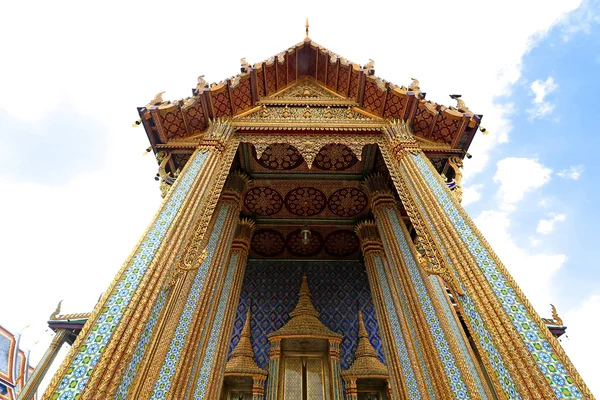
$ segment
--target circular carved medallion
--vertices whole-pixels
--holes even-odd
[[[256,187],[249,190],[246,194],[244,200],[244,204],[248,210],[261,216],[269,216],[275,214],[280,211],[283,205],[283,198],[277,191],[269,187]]]
[[[289,252],[294,255],[299,256],[307,257],[308,256],[313,256],[317,254],[322,250],[323,246],[323,238],[319,233],[315,231],[311,231],[311,236],[307,244],[303,244],[301,236],[301,230],[299,229],[288,234],[286,241],[286,246]]]
[[[296,168],[304,162],[303,158],[296,148],[287,144],[277,143],[268,146],[263,153],[257,160],[258,163],[264,167],[273,170],[290,170]]]
[[[354,153],[348,146],[341,144],[330,144],[323,147],[316,155],[312,165],[321,170],[344,170],[349,168],[356,164],[358,160]]]
[[[326,198],[325,194],[316,188],[308,187],[300,187],[292,190],[285,195],[285,205],[289,212],[299,216],[313,216],[321,212],[325,208],[326,202]]]
[[[337,230],[326,236],[325,243],[325,251],[332,256],[345,257],[357,251],[359,244],[359,239],[351,230]]]
[[[367,207],[367,196],[361,190],[354,188],[342,188],[331,195],[328,202],[328,206],[331,212],[339,216],[346,217],[351,217],[359,214]]]
[[[282,234],[272,229],[259,229],[254,234],[251,241],[251,248],[256,253],[268,257],[279,255],[285,250],[285,241]]]

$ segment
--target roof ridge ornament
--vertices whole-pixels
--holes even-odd
[[[311,40],[309,36],[309,25],[308,18],[306,18],[305,29],[306,36],[304,40],[306,41],[310,41]]]

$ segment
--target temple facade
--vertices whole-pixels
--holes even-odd
[[[373,61],[361,67],[314,43],[307,38],[266,61],[251,65],[242,58],[240,74],[219,84],[207,84],[201,76],[191,98],[165,102],[160,93],[138,113],[159,165],[158,177],[164,201],[135,248],[79,332],[68,355],[43,396],[52,399],[284,399],[313,400],[594,398],[567,356],[461,205],[461,165],[475,134],[480,130],[481,116],[471,111],[456,94],[456,106],[445,106],[426,100],[417,79],[405,88],[376,77]]]
[[[20,340],[20,334],[15,334],[0,325],[0,400],[15,400],[22,392],[26,382],[30,379],[34,368],[30,365],[29,352],[20,348],[19,344]],[[35,394],[28,398],[35,399]]]

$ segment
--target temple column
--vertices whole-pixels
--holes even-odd
[[[241,196],[248,183],[247,175],[236,172],[229,174],[214,216],[210,224],[208,239],[201,242],[199,254],[192,265],[179,265],[172,270],[165,286],[165,304],[158,318],[158,326],[149,341],[149,349],[138,370],[129,391],[120,390],[118,395],[123,397],[163,399],[170,396],[176,388],[176,378],[182,374],[190,376],[196,352],[206,350],[210,335],[210,325],[214,319],[218,306],[214,293],[220,293],[225,282],[226,270],[225,266],[230,254],[233,238],[239,219]]]
[[[444,398],[464,398],[468,396],[480,398],[489,397],[478,375],[472,376],[475,369],[474,360],[460,351],[460,335],[451,327],[451,321],[446,314],[427,275],[418,261],[418,254],[414,246],[392,192],[383,176],[375,175],[367,179],[366,184],[371,197],[372,208],[378,229],[382,236],[385,252],[392,268],[392,274],[400,289],[407,298],[413,319],[417,324],[417,333],[427,358],[429,369],[434,377],[439,377],[437,395]]]
[[[345,388],[346,400],[358,400],[357,378],[353,377],[347,377],[343,379],[345,383]]]
[[[264,400],[265,396],[265,384],[266,376],[262,375],[254,375],[253,378],[252,397],[253,395],[252,400]]]
[[[390,377],[391,398],[405,399],[436,398],[432,382],[428,372],[423,350],[417,342],[417,337],[414,324],[409,315],[405,297],[397,288],[392,277],[391,268],[384,253],[384,247],[374,222],[362,222],[355,228],[360,239],[372,296],[382,337],[388,370]]]
[[[340,350],[340,340],[329,340],[328,344],[330,364],[332,388],[333,392],[333,400],[344,400],[341,378]]]
[[[137,346],[143,341],[164,284],[171,268],[178,259],[184,243],[191,237],[198,238],[204,237],[237,147],[236,139],[232,138],[233,129],[226,123],[213,123],[199,142],[199,146],[173,184],[152,222],[95,308],[64,361],[45,392],[45,396],[52,398],[57,397],[74,398],[82,395],[86,396],[112,397],[123,378],[123,374],[129,364],[144,352],[145,344]],[[190,254],[190,263],[197,254]]]
[[[58,329],[49,346],[31,376],[26,382],[18,397],[19,400],[25,400],[33,398],[41,382],[44,378],[49,368],[52,364],[63,344],[64,344],[71,333],[71,331],[67,329]]]
[[[393,124],[386,130],[387,142],[382,148],[382,153],[402,202],[423,244],[432,272],[439,274],[455,294],[466,322],[496,391],[510,398],[531,397],[557,398],[591,396],[590,392],[556,340],[546,328],[540,318],[457,200],[450,192],[433,166],[419,148],[406,124]]]
[[[279,383],[278,381],[280,365],[281,355],[281,340],[277,339],[270,341],[271,346],[269,352],[269,364],[267,382],[268,383],[266,396],[267,400],[278,400],[279,392],[278,394],[279,387]]]
[[[220,292],[215,293],[214,301],[218,301],[217,311],[213,319],[207,346],[203,356],[198,350],[192,375],[179,374],[183,382],[192,382],[186,392],[186,398],[208,399],[219,398],[223,384],[223,380],[233,328],[233,324],[241,293],[242,283],[244,277],[252,234],[255,228],[254,221],[243,218],[237,228],[236,234],[231,249],[231,253],[227,269],[227,274]],[[183,398],[176,390],[170,397],[174,399]]]

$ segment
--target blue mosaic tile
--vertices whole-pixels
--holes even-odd
[[[178,362],[195,313],[209,267],[211,265],[215,250],[220,240],[227,240],[232,238],[222,238],[221,234],[230,206],[226,204],[222,204],[218,211],[218,215],[214,224],[207,246],[207,257],[198,269],[191,288],[188,294],[186,304],[180,318],[161,368],[151,399],[157,400],[165,398],[170,388],[171,382],[177,367]]]
[[[154,328],[166,299],[167,295],[167,291],[163,290],[160,294],[152,311],[145,330],[143,331],[140,339],[137,344],[131,361],[128,366],[122,382],[116,394],[115,399],[119,400],[126,399],[128,390],[135,377],[135,374],[140,363],[143,357],[146,346],[152,334]]]
[[[466,294],[458,299],[466,313],[465,318],[470,324],[475,335],[486,355],[506,395],[512,399],[521,399],[514,383],[508,371],[500,354],[494,345],[493,339],[485,327],[483,320],[477,311],[471,298]],[[453,266],[444,244],[438,234],[425,208],[421,203],[419,198],[407,175],[402,167],[401,172],[408,185],[409,190],[417,203],[422,215],[434,236],[443,253],[445,259],[449,266]],[[463,292],[466,293],[466,288],[462,287]]]
[[[393,334],[407,388],[410,399],[418,399],[422,398],[422,394],[420,393],[413,368],[405,342],[401,326],[399,320],[402,316],[398,316],[397,311],[394,306],[391,291],[388,284],[384,269],[383,263],[379,257],[375,257],[375,265],[380,287],[383,295],[384,305],[390,322],[392,334]]]
[[[139,284],[147,270],[163,240],[169,228],[174,220],[207,158],[209,152],[198,152],[189,162],[189,167],[184,174],[172,189],[158,216],[151,226],[148,232],[138,247],[131,262],[113,291],[88,335],[73,363],[67,371],[57,391],[53,394],[53,398],[70,399],[78,397],[85,386],[100,356],[104,350]]]
[[[413,343],[415,344],[418,359],[427,384],[427,387],[430,398],[435,399],[436,397],[433,384],[432,383],[429,371],[423,353],[422,346],[419,340],[415,329],[415,325],[410,312],[409,313],[408,304],[405,295],[402,291],[398,291],[397,294],[400,300],[402,307],[402,311],[409,327],[410,333],[413,339]],[[383,241],[384,247],[389,255],[389,247],[386,241]],[[399,279],[395,270],[393,270],[394,278],[399,283]]]
[[[208,344],[206,348],[205,354],[200,365],[200,371],[199,376],[194,393],[194,398],[203,399],[206,393],[206,388],[210,380],[214,360],[214,356],[217,350],[218,343],[221,337],[221,330],[227,305],[229,303],[231,287],[234,279],[235,272],[239,258],[239,252],[234,252],[231,256],[224,283],[222,289],[216,314],[209,338]]]
[[[561,372],[558,367],[558,359],[545,339],[539,328],[530,316],[528,311],[520,301],[493,259],[488,253],[486,248],[456,207],[451,199],[447,189],[440,182],[438,177],[421,154],[411,155],[411,156],[428,185],[438,199],[444,211],[467,247],[503,306],[507,314],[513,323],[547,381],[557,394],[557,398],[567,398],[571,397],[582,398],[580,391],[574,384],[571,377],[565,371]]]
[[[391,208],[387,208],[386,213],[393,230],[396,240],[399,246],[408,272],[430,331],[442,363],[446,376],[454,387],[453,392],[456,397],[460,399],[467,397],[467,389],[450,348],[449,344],[441,327],[440,322],[434,308],[421,273],[411,252],[410,247],[400,224],[402,224],[395,210]],[[395,240],[392,238],[386,238],[386,240]],[[382,221],[377,221],[378,225]],[[380,231],[383,231],[380,226]],[[399,277],[394,277],[399,280]]]
[[[470,374],[476,385],[481,398],[486,398],[486,394],[483,383],[480,378],[470,352],[468,346],[462,333],[463,328],[459,326],[451,306],[448,302],[446,291],[436,276],[430,276],[429,278],[434,291],[434,295],[438,298],[441,305],[444,316],[455,338]]]

